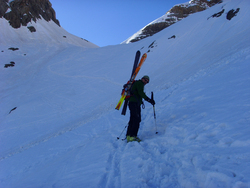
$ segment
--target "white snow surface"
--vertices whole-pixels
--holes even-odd
[[[153,36],[132,44],[126,44],[96,48],[90,48],[73,41],[60,43],[55,32],[46,30],[47,36],[31,33],[35,38],[31,40],[22,37],[22,28],[6,34],[7,24],[1,18],[0,69],[0,187],[7,188],[66,187],[104,187],[111,188],[118,187],[145,188],[149,187],[204,188],[215,188],[219,187],[246,188],[250,187],[250,38],[250,0],[226,0],[205,11],[191,15],[188,17]],[[135,54],[138,49],[143,53],[148,52],[148,57],[138,74],[137,80],[146,74],[150,76],[150,83],[144,87],[149,98],[152,90],[155,97],[156,122],[154,118],[152,105],[145,102],[146,107],[142,111],[142,121],[138,135],[143,141],[127,143],[123,140],[126,131],[120,136],[129,119],[129,109],[126,116],[122,116],[120,111],[115,110],[123,84],[129,79]],[[240,8],[239,14],[230,21],[225,18],[228,10]],[[223,6],[225,12],[221,17],[206,19],[221,10]],[[10,61],[16,62],[14,67],[4,68]],[[20,48],[15,51],[7,50],[11,47]],[[175,34],[176,39],[167,39]],[[14,37],[6,39],[7,34]]]
[[[10,27],[9,23],[6,19],[2,18],[0,18],[0,25],[1,31],[0,40],[0,44],[3,45],[9,46],[14,45],[25,45],[29,44],[32,45],[35,43],[45,44],[49,46],[66,46],[70,44],[74,45],[75,46],[80,46],[90,48],[97,48],[98,46],[84,39],[82,39],[69,33],[61,27],[58,26],[55,22],[51,21],[48,22],[43,19],[38,19],[35,23],[34,21],[30,22],[27,26],[21,26],[21,28],[15,29],[11,27]],[[28,28],[26,27],[31,27],[32,25],[36,30],[36,32],[30,32]]]

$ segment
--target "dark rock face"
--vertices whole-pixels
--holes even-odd
[[[16,62],[11,61],[13,62],[8,63],[10,64],[5,64],[4,68],[13,67],[14,67],[15,63]]]
[[[212,15],[211,17],[219,17],[224,13],[225,9],[222,9],[221,11]]]
[[[35,27],[31,26],[27,27],[30,31],[31,32],[36,32],[36,31]]]
[[[7,10],[8,10],[9,6],[8,5],[8,0],[0,0],[0,18],[2,18]]]
[[[236,10],[233,9],[228,12],[227,15],[227,19],[230,20],[234,17],[236,16],[240,9],[241,8],[237,8]]]
[[[129,41],[130,42],[135,42],[147,37],[151,36],[160,31],[181,20],[191,14],[202,11],[218,3],[220,3],[223,1],[219,0],[209,0],[211,1],[205,0],[192,0],[190,4],[189,2],[189,5],[182,4],[175,6],[168,11],[169,15],[163,22],[154,23],[145,27],[142,31],[142,33],[137,37]]]
[[[52,5],[49,0],[15,0],[10,2],[10,4],[8,0],[0,0],[0,18],[4,17],[5,19],[9,21],[10,25],[14,28],[19,28],[22,26],[27,26],[28,23],[32,21],[36,22],[37,20],[42,18],[46,20],[47,21],[53,20],[56,24],[60,26],[60,22],[56,19],[56,15],[54,10],[52,7]]]

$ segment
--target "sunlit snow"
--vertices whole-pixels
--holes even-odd
[[[19,29],[12,29],[4,18],[0,18],[0,170],[0,187],[23,187],[27,188],[42,187],[125,187],[163,187],[191,188],[198,187],[214,188],[219,187],[246,188],[250,186],[250,38],[250,0],[225,1],[220,4],[190,16],[160,32],[139,42],[98,48],[93,44],[69,34],[53,22],[38,21],[32,24],[38,32],[30,33],[26,26]],[[129,109],[126,116],[122,116],[120,111],[115,110],[123,85],[129,80],[136,50],[149,54],[137,77],[138,80],[145,74],[150,76],[150,83],[144,87],[148,97],[153,90],[155,98],[156,124],[154,119],[152,105],[145,101],[146,108],[142,110],[142,120],[138,136],[143,140],[139,143],[135,142],[127,143],[121,139],[125,137],[125,132],[117,139],[129,121]],[[240,11],[230,21],[226,19],[227,12],[238,7]],[[223,7],[226,11],[219,17],[207,19],[212,15],[219,12]],[[16,62],[13,67],[3,68],[11,62]],[[20,48],[14,51],[8,49],[12,48]],[[174,34],[176,38],[169,39]]]

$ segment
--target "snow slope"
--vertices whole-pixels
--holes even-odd
[[[21,28],[17,29],[10,27],[9,23],[6,19],[2,18],[0,18],[0,22],[1,32],[0,39],[1,45],[5,45],[9,46],[14,45],[24,45],[30,44],[37,43],[55,46],[60,45],[69,45],[69,44],[90,48],[97,48],[98,46],[84,39],[82,39],[69,33],[61,27],[60,27],[52,21],[47,22],[47,21],[43,19],[39,19],[35,22],[31,21],[32,22],[28,23],[27,27],[23,26]],[[31,31],[27,28],[30,27],[34,27],[36,30],[36,32],[29,32]]]
[[[151,37],[135,43],[97,48],[88,48],[72,43],[45,42],[41,43],[16,41],[15,46],[8,46],[8,43],[0,44],[0,116],[0,187],[139,187],[228,187],[241,188],[250,187],[250,86],[250,33],[249,12],[250,4],[248,0],[226,1],[207,10],[190,16]],[[114,109],[119,99],[122,86],[127,80],[131,72],[134,57],[137,50],[148,53],[148,58],[139,72],[138,79],[145,74],[150,76],[150,83],[144,87],[148,96],[154,90],[156,105],[156,125],[154,120],[152,106],[146,102],[146,107],[142,112],[142,121],[138,136],[144,141],[127,143],[118,138],[128,121],[130,115],[122,116]],[[240,8],[239,14],[230,21],[225,18],[228,10]],[[206,19],[218,12],[223,8],[226,12],[220,17]],[[16,62],[14,67],[2,68],[11,61]],[[20,47],[15,51],[7,50],[10,47]],[[39,35],[37,40],[45,40]],[[0,38],[4,37],[1,29]],[[176,39],[169,39],[174,34]],[[125,130],[121,137],[125,136]]]

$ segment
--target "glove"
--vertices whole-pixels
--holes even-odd
[[[155,101],[152,99],[151,98],[149,102],[154,106],[155,105]]]
[[[155,105],[155,101],[154,100],[147,97],[145,100],[153,105]]]

